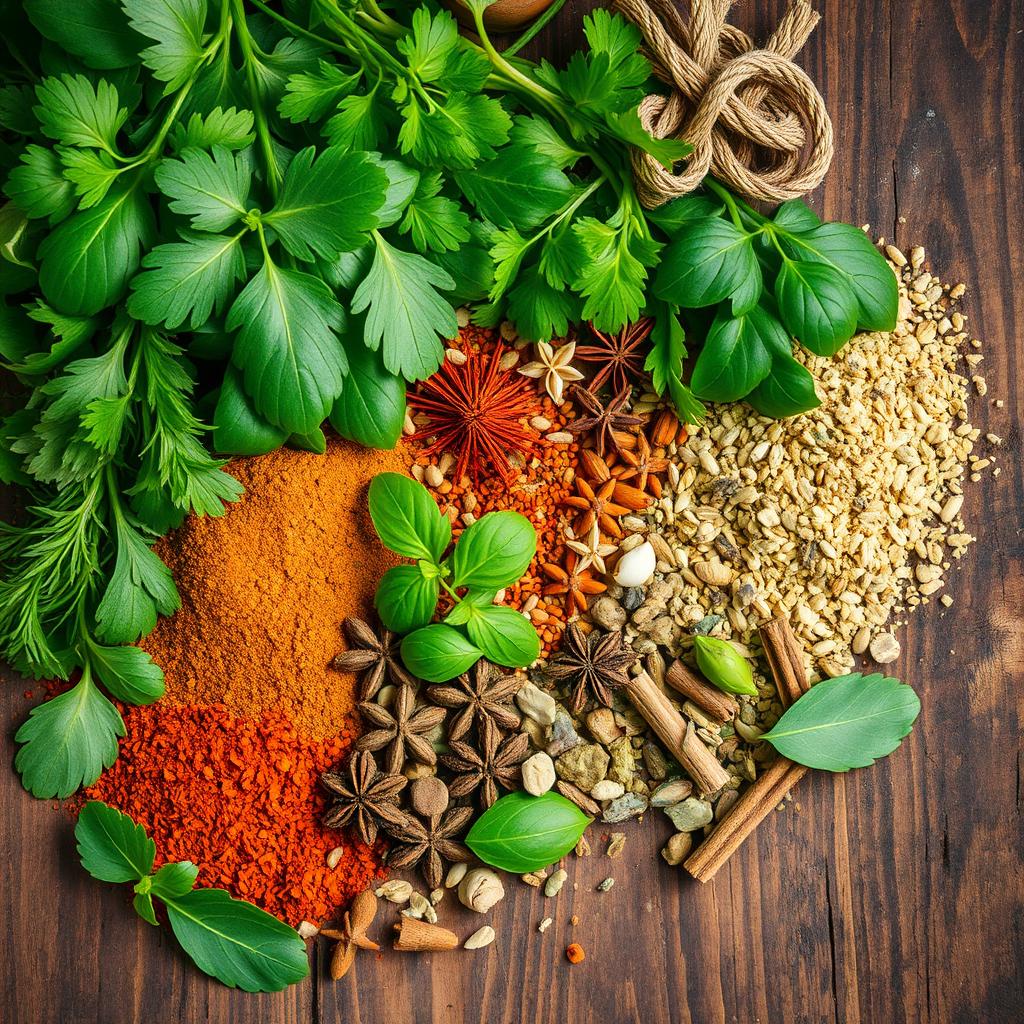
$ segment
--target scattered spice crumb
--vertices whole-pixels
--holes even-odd
[[[577,943],[571,943],[566,949],[566,956],[571,964],[580,964],[585,958],[585,952],[582,946]]]

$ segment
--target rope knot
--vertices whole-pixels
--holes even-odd
[[[826,107],[812,80],[793,61],[820,19],[807,0],[792,0],[786,14],[764,47],[758,50],[748,35],[725,21],[733,0],[690,0],[690,19],[685,21],[671,0],[615,0],[617,8],[640,29],[655,75],[673,89],[668,96],[648,95],[637,110],[642,124],[656,138],[679,138],[693,145],[693,152],[680,172],[667,171],[655,158],[639,150],[633,150],[634,176],[640,201],[650,209],[696,189],[709,172],[735,191],[751,199],[780,202],[803,195],[822,182],[833,155],[833,129]]]

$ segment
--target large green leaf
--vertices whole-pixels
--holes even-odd
[[[724,309],[719,312],[707,335],[705,342],[695,363],[690,385],[699,399],[717,402],[733,402],[745,396],[770,373],[772,364],[770,344],[762,335],[768,331],[780,336],[783,344],[788,346],[789,342],[780,324],[757,306],[746,314],[736,317],[730,316]]]
[[[213,416],[213,446],[216,451],[223,454],[251,456],[263,454],[278,449],[287,439],[290,432],[270,423],[256,411],[242,385],[240,371],[232,365],[228,365]]]
[[[345,379],[341,395],[336,401],[330,415],[330,423],[340,435],[368,447],[379,449],[394,449],[401,436],[406,414],[405,383],[401,377],[390,373],[384,368],[380,354],[372,351],[358,342],[348,348],[349,372]]]
[[[415,677],[430,682],[443,682],[454,678],[467,671],[483,656],[483,652],[452,626],[440,623],[435,623],[416,630],[404,638],[401,645],[401,657],[405,666]]]
[[[387,570],[381,578],[374,599],[374,605],[384,626],[396,633],[402,634],[427,625],[433,617],[439,597],[439,581],[436,571],[425,573],[419,565],[400,565]]]
[[[494,511],[483,516],[462,532],[451,559],[453,574],[452,585],[458,588],[467,587],[495,592],[516,582],[526,570],[536,551],[536,532],[532,524],[525,516],[513,511]]]
[[[391,550],[406,557],[438,563],[451,540],[451,521],[441,513],[427,488],[404,474],[388,472],[376,475],[371,481],[368,496],[369,511],[375,528],[383,544]]]
[[[244,385],[258,412],[290,433],[308,434],[318,427],[327,416],[340,392],[348,363],[339,335],[345,324],[344,312],[322,280],[302,272],[277,266],[269,258],[231,306],[227,321],[228,330],[239,330],[231,359],[243,373]]]
[[[749,235],[730,222],[718,217],[693,222],[685,226],[665,251],[655,281],[654,291],[658,297],[685,308],[695,308],[713,305],[732,296],[741,289],[750,291],[748,283],[752,278],[760,283],[760,270]]]
[[[912,688],[895,679],[876,674],[865,676],[855,673],[822,681],[814,686],[787,710],[772,729],[760,738],[772,744],[783,756],[809,767],[838,772],[873,764],[875,760],[892,752],[910,731],[920,711],[920,701]]]
[[[126,22],[117,0],[74,0],[73,4],[65,0],[24,0],[24,7],[29,17],[41,34],[84,61],[89,66],[100,69],[117,69],[137,63],[140,45],[143,41]]]
[[[155,844],[142,826],[137,824],[126,814],[102,802],[94,800],[86,803],[79,814],[75,829],[77,849],[82,865],[88,873],[98,880],[115,883],[134,882],[147,876],[152,870],[155,858]]]
[[[233,898],[222,889],[199,889],[178,896],[163,896],[171,926],[179,942],[200,969],[229,986],[252,992],[278,991],[306,977],[310,971],[305,943],[292,928],[253,905]]]
[[[44,239],[39,248],[40,259],[39,285],[46,298],[59,312],[89,317],[120,300],[126,293],[129,282],[139,268],[142,250],[151,246],[155,228],[153,213],[146,196],[138,188],[114,189],[97,205],[73,214]]]
[[[209,152],[197,149],[187,149],[177,158],[166,159],[157,166],[154,175],[160,189],[170,200],[169,207],[177,213],[191,217],[191,227],[203,231],[223,231],[246,215],[252,173],[246,157],[216,144]]]
[[[203,58],[202,36],[207,12],[206,0],[120,0],[131,27],[141,34],[157,42],[142,51],[141,58],[157,79],[166,83],[165,93],[175,92],[194,74]]]
[[[832,356],[850,340],[856,328],[859,308],[857,299],[846,275],[830,264],[784,259],[775,283],[775,293],[781,317],[786,327],[806,348],[820,356]]]

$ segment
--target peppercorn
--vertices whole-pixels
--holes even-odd
[[[571,964],[580,964],[585,958],[585,952],[582,946],[577,943],[571,943],[566,949],[566,954],[567,958]]]

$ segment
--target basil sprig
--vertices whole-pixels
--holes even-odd
[[[549,792],[537,797],[516,791],[499,799],[473,825],[466,838],[466,844],[483,862],[500,869],[521,874],[539,870],[557,861],[573,848],[591,821],[577,806],[560,795]]]
[[[772,730],[760,737],[771,743],[779,753],[793,761],[814,768],[837,772],[870,765],[895,750],[910,731],[920,711],[920,701],[913,689],[897,680],[879,674],[865,675],[854,673],[822,681],[815,685],[786,711]]]
[[[194,888],[199,868],[189,862],[167,863],[154,873],[155,843],[129,816],[99,801],[88,802],[81,812],[75,830],[78,851],[83,867],[97,880],[120,883],[134,882],[134,908],[149,924],[158,925],[152,898],[158,897],[165,906],[170,924],[180,944],[201,970],[227,985],[251,992],[277,991],[308,976],[309,966],[305,944],[294,929],[252,904],[235,899],[222,889]]]
[[[397,633],[408,633],[401,646],[402,659],[411,673],[427,681],[446,681],[466,671],[481,657],[508,668],[530,665],[539,656],[539,637],[530,622],[514,609],[493,603],[498,591],[516,582],[528,568],[536,549],[536,532],[526,517],[511,511],[489,512],[464,530],[449,557],[444,557],[451,543],[451,525],[424,486],[402,474],[384,473],[374,477],[369,490],[369,512],[380,539],[389,549],[416,562],[392,568],[383,575],[375,595],[375,606],[384,625]],[[456,602],[443,623],[431,623],[443,588]]]
[[[696,397],[720,403],[745,399],[765,416],[782,417],[806,411],[819,405],[811,373],[793,357],[792,338],[817,356],[833,356],[858,330],[889,331],[896,326],[899,291],[895,275],[865,233],[852,225],[821,222],[811,209],[797,199],[781,205],[772,219],[761,215],[710,178],[704,183],[709,194],[682,197],[650,215],[672,238],[664,253],[654,285],[655,296],[672,307],[701,312],[682,315],[690,337],[704,339],[689,383]]]

